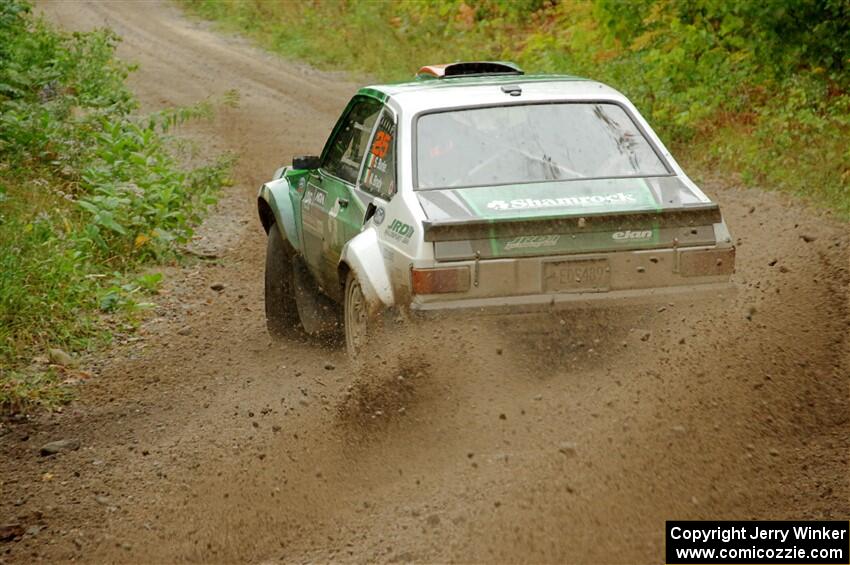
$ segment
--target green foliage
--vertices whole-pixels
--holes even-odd
[[[422,64],[481,59],[514,59],[528,71],[582,75],[605,82],[629,95],[689,169],[740,178],[766,187],[792,191],[850,217],[850,155],[847,142],[850,126],[850,5],[846,0],[768,0],[761,2],[733,2],[724,0],[439,0],[350,2],[345,0],[273,3],[262,0],[182,0],[191,11],[249,35],[276,52],[327,68],[343,68],[376,76],[380,80],[409,79]]]
[[[127,279],[119,273],[114,273],[110,286],[102,289],[99,302],[100,309],[105,312],[113,312],[121,310],[132,314],[140,309],[145,309],[155,306],[150,302],[141,302],[137,300],[138,296],[146,294],[152,294],[156,292],[162,280],[162,273],[153,273],[141,276],[129,282],[123,282]]]
[[[162,276],[151,274],[136,278],[130,273],[147,263],[176,259],[180,245],[187,243],[204,210],[214,202],[217,189],[228,180],[229,161],[225,159],[193,169],[184,169],[172,151],[173,140],[167,132],[182,122],[211,115],[212,105],[208,100],[188,108],[168,109],[146,117],[134,114],[138,104],[124,83],[131,68],[113,57],[118,37],[106,30],[69,34],[57,31],[31,14],[27,5],[17,0],[0,3],[0,407],[26,405],[65,398],[55,390],[53,377],[29,369],[31,357],[54,345],[76,352],[102,340],[106,334],[100,312],[120,312],[125,318],[150,305],[146,297],[156,290]]]

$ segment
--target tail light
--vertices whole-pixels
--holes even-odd
[[[468,291],[470,287],[470,272],[468,267],[463,267],[420,269],[413,268],[411,271],[412,289],[414,294],[434,294],[460,292]]]
[[[731,275],[735,269],[735,247],[723,249],[700,250],[686,251],[680,251],[679,260],[679,271],[682,276],[706,276]]]

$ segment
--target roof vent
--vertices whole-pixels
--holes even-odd
[[[438,79],[475,76],[514,75],[521,75],[525,73],[515,64],[508,62],[479,61],[475,62],[460,62],[448,64],[424,66],[418,70],[417,79]]]

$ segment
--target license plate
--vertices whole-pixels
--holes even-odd
[[[546,263],[544,269],[545,288],[546,292],[603,292],[610,289],[610,267],[607,259],[588,259]]]

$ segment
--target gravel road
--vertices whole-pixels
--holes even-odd
[[[213,120],[183,128],[204,152],[238,154],[234,186],[199,233],[197,247],[213,257],[170,269],[154,315],[138,330],[86,364],[95,376],[80,388],[80,398],[63,411],[7,424],[0,436],[0,526],[18,524],[17,541],[0,541],[0,561],[170,562],[381,561],[663,562],[665,519],[846,519],[850,514],[850,327],[848,226],[789,197],[703,180],[706,191],[721,202],[738,243],[737,297],[725,303],[529,319],[507,326],[491,320],[424,326],[388,344],[383,361],[362,375],[352,373],[338,344],[300,342],[273,345],[264,330],[262,280],[265,237],[255,213],[255,188],[295,153],[316,153],[355,86],[350,79],[279,59],[185,17],[173,5],[153,2],[74,3],[41,2],[46,17],[71,30],[108,25],[123,37],[119,55],[141,65],[130,81],[146,109],[185,104],[238,89],[239,106],[221,109]],[[60,439],[78,448],[43,457],[40,447]]]

